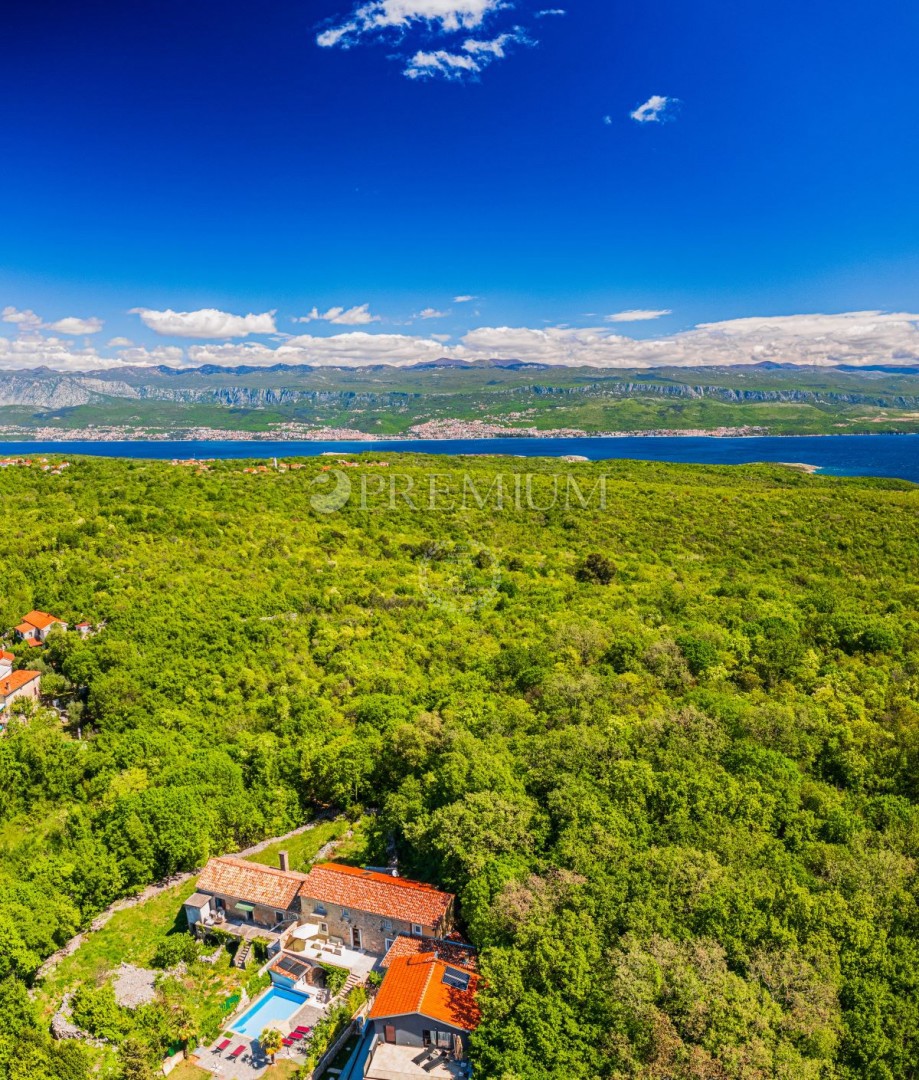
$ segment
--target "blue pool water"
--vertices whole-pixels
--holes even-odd
[[[266,1028],[288,1021],[308,1000],[306,996],[273,985],[261,999],[238,1020],[232,1026],[232,1030],[239,1035],[256,1040]]]
[[[325,453],[346,454],[393,451],[432,454],[493,454],[556,457],[567,454],[582,455],[593,460],[628,459],[726,465],[759,462],[793,462],[810,464],[829,474],[892,477],[919,482],[919,435],[866,435],[757,437],[687,437],[505,438],[462,440],[382,440],[373,442],[235,441],[209,442],[175,441],[87,442],[0,442],[0,456],[48,454],[85,455],[148,459],[309,457]]]

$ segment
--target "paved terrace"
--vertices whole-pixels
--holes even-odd
[[[376,1048],[365,1076],[367,1080],[421,1080],[426,1077],[436,1080],[464,1080],[469,1074],[466,1063],[451,1060],[446,1056],[430,1049],[393,1045],[381,1042]]]

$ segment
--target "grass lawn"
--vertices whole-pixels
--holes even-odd
[[[287,850],[290,860],[290,869],[298,871],[306,871],[321,847],[330,841],[338,839],[344,835],[351,826],[345,818],[319,822],[314,828],[288,840],[272,844],[260,853],[249,857],[250,861],[274,867],[278,867],[278,852]]]
[[[364,818],[353,824],[342,818],[320,822],[316,827],[286,841],[274,843],[258,854],[250,857],[250,861],[274,867],[278,867],[278,853],[284,849],[288,852],[291,870],[306,872],[322,846],[331,841],[343,838],[350,828],[354,835],[335,850],[334,858],[341,861],[352,862],[361,861],[366,844],[366,823]]]
[[[206,1080],[213,1077],[212,1073],[196,1065],[190,1060],[180,1063],[169,1075],[175,1080]]]
[[[181,909],[182,902],[196,889],[193,881],[168,890],[143,904],[116,913],[104,928],[90,935],[73,954],[63,960],[38,987],[38,998],[46,1012],[53,1012],[65,991],[82,983],[96,984],[107,973],[117,968],[122,961],[144,966],[148,964],[158,943],[178,924],[184,926]]]

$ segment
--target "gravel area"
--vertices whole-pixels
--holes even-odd
[[[123,963],[115,973],[114,982],[114,991],[116,999],[119,1005],[132,1009],[151,1002],[155,999],[155,982],[160,973],[136,967]]]

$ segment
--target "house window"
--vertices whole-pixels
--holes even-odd
[[[220,897],[215,897],[215,903],[217,911],[225,911],[225,901]]]
[[[314,915],[325,917],[327,915],[327,911],[324,905],[317,903],[314,907]]]
[[[393,931],[393,923],[391,919],[383,919],[382,922],[382,931],[390,933]]]
[[[417,936],[423,936],[423,929],[422,925],[418,924],[412,924],[412,935]]]
[[[275,911],[275,921],[277,925],[285,921],[285,912]]]
[[[450,1032],[442,1031],[436,1031],[436,1044],[438,1048],[450,1049],[452,1045],[452,1036]]]
[[[447,967],[442,978],[442,982],[444,985],[464,991],[468,989],[470,981],[470,977],[468,973],[455,968]]]
[[[323,934],[328,935],[328,925],[325,921],[320,924],[320,932]]]
[[[351,917],[350,909],[342,907],[341,912],[341,916],[343,920],[349,920]]]
[[[387,937],[384,940],[385,951],[388,952],[395,942],[395,939]]]

